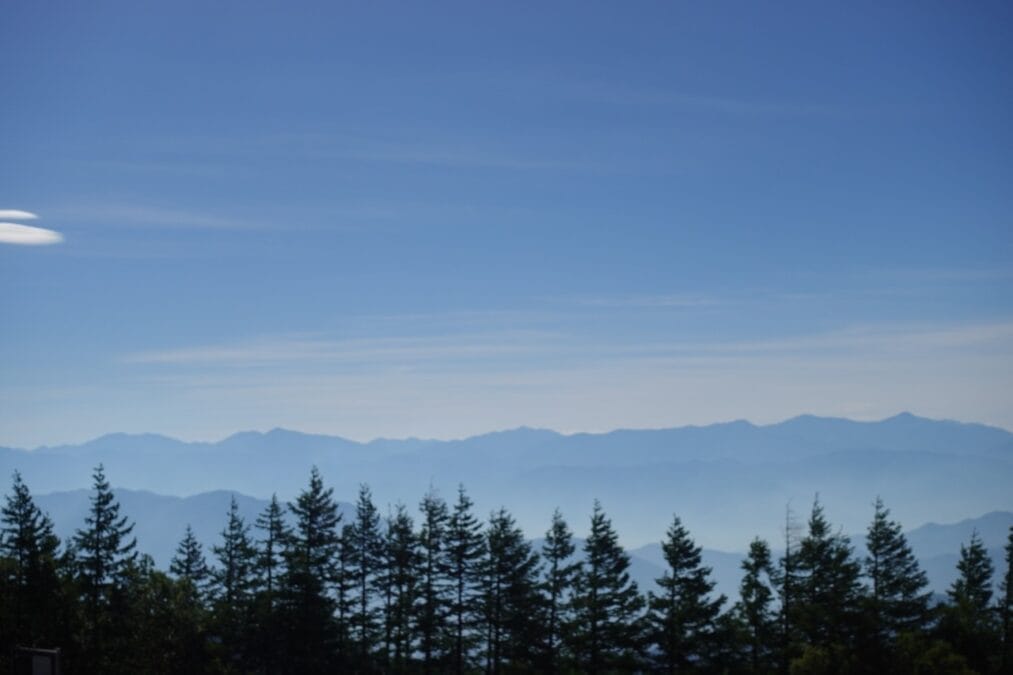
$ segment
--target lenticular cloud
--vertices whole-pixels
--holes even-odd
[[[33,226],[23,225],[10,222],[0,222],[0,243],[23,245],[46,245],[59,243],[63,241],[63,236],[58,232],[49,229]],[[0,209],[0,220],[8,219],[15,220],[33,220],[39,217],[31,212],[17,210],[6,210]]]

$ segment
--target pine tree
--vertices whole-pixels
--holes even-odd
[[[897,637],[901,632],[921,630],[928,619],[930,593],[926,591],[928,580],[907,543],[900,524],[888,519],[889,510],[884,507],[881,499],[876,498],[874,519],[868,530],[867,540],[866,574],[871,584],[870,593],[866,600],[871,622],[872,638],[872,653],[867,660],[881,669],[886,667],[886,657]]]
[[[711,569],[701,564],[701,548],[695,545],[679,518],[675,517],[667,532],[667,538],[662,544],[663,555],[668,565],[663,576],[656,580],[661,592],[656,595],[652,593],[649,598],[649,620],[652,645],[657,648],[659,665],[668,672],[674,673],[690,667],[708,664],[714,657],[715,621],[725,600],[724,595],[714,599],[709,598],[715,584],[709,578]]]
[[[135,526],[119,513],[120,507],[113,494],[101,464],[93,472],[94,488],[89,513],[85,520],[85,528],[77,530],[73,540],[78,583],[83,592],[85,605],[85,622],[82,649],[83,669],[98,672],[108,670],[106,663],[111,656],[106,644],[107,637],[120,633],[114,620],[123,616],[108,609],[122,589],[127,575],[133,568],[137,556],[135,539],[126,540]]]
[[[335,591],[336,596],[335,605],[337,638],[340,652],[344,657],[348,657],[353,653],[351,619],[354,613],[356,602],[356,578],[354,566],[355,550],[355,529],[353,524],[347,524],[343,526],[339,539],[336,566]]]
[[[421,560],[418,549],[418,542],[411,517],[403,504],[398,504],[393,515],[388,521],[386,540],[386,584],[390,592],[385,619],[388,662],[392,672],[404,672],[411,657],[413,640],[412,619],[412,609],[415,602],[418,572]]]
[[[451,589],[447,580],[443,564],[446,532],[449,516],[446,502],[431,488],[420,504],[422,516],[419,537],[421,557],[419,575],[419,589],[416,608],[418,637],[424,672],[429,672],[442,663],[440,637],[446,632],[446,620],[450,599]]]
[[[327,587],[335,579],[335,564],[339,543],[337,528],[341,518],[333,497],[333,489],[324,487],[319,471],[313,466],[309,485],[289,507],[296,520],[289,546],[285,549],[286,569],[284,581],[285,612],[288,631],[288,668],[309,672],[324,672],[333,666],[335,633],[333,616],[334,604]]]
[[[465,672],[468,665],[468,657],[476,642],[474,630],[478,612],[477,588],[480,578],[479,563],[483,555],[484,547],[481,524],[471,511],[473,504],[461,484],[458,489],[458,499],[449,518],[446,534],[445,557],[444,563],[453,594],[449,608],[452,636],[452,658],[454,671],[459,674]]]
[[[221,544],[214,546],[212,550],[218,561],[218,565],[212,572],[214,601],[213,606],[215,623],[220,633],[227,661],[240,669],[249,661],[249,655],[244,653],[252,628],[251,620],[253,597],[256,585],[256,566],[257,552],[249,534],[249,527],[239,513],[237,502],[234,495],[230,501],[226,527],[221,531]]]
[[[860,563],[854,559],[849,539],[844,534],[833,534],[820,504],[816,499],[809,519],[807,536],[801,541],[798,552],[799,587],[802,604],[796,607],[796,622],[807,645],[836,661],[844,655],[853,653],[860,607],[861,589],[859,581]]]
[[[58,538],[54,535],[52,521],[35,504],[19,472],[14,472],[13,477],[12,493],[7,496],[0,520],[0,552],[11,562],[10,571],[0,582],[0,589],[4,590],[0,611],[3,626],[0,630],[0,646],[6,655],[16,644],[35,644],[55,638],[57,629],[54,624],[61,598],[57,567]]]
[[[994,567],[982,540],[975,529],[968,544],[961,547],[957,568],[959,575],[947,592],[951,605],[945,613],[942,621],[941,632],[968,661],[972,668],[980,672],[988,671],[989,658],[1000,641],[991,603]]]
[[[350,618],[350,624],[353,629],[361,667],[366,668],[375,645],[379,610],[374,601],[374,595],[379,583],[383,551],[383,544],[379,526],[380,520],[379,514],[373,502],[369,488],[364,484],[360,486],[356,510],[356,519],[349,533],[351,537],[351,573],[354,579],[356,596],[355,608]]]
[[[1001,626],[1002,648],[1000,663],[1000,671],[1005,673],[1013,670],[1013,525],[1009,531],[1005,552],[1006,572],[1000,584],[999,613]]]
[[[789,503],[785,510],[784,537],[785,550],[777,568],[773,579],[780,601],[778,614],[779,634],[778,647],[781,672],[789,672],[790,661],[797,652],[798,630],[795,620],[797,609],[803,600],[800,596],[801,588],[799,573],[799,550],[800,526]]]
[[[540,640],[539,627],[541,600],[538,594],[538,557],[514,520],[504,508],[491,515],[485,538],[486,555],[481,564],[482,600],[486,637],[486,673],[496,674],[506,669],[512,672],[530,672],[534,667],[534,654],[530,646]]]
[[[542,666],[547,672],[556,673],[562,668],[564,653],[563,635],[568,633],[572,619],[570,612],[574,580],[580,569],[580,562],[573,559],[575,548],[572,538],[572,533],[558,508],[553,513],[551,526],[546,534],[542,549],[542,557],[545,562],[545,578],[542,586],[546,605],[545,635],[544,639],[545,655]]]
[[[770,548],[766,542],[758,538],[751,542],[747,557],[742,563],[742,568],[745,573],[740,586],[740,600],[734,610],[747,630],[749,643],[748,647],[750,668],[753,673],[766,672],[769,668],[769,655],[776,629],[774,615],[771,606],[774,593],[771,587],[771,582],[774,572]]]
[[[618,543],[618,538],[600,504],[596,499],[591,520],[591,530],[584,547],[585,561],[575,581],[574,592],[575,629],[574,636],[580,669],[593,674],[616,670],[631,670],[637,667],[641,644],[641,618],[644,602],[629,574],[630,558]]]
[[[170,563],[170,572],[179,579],[190,583],[196,592],[201,593],[205,590],[210,576],[210,570],[206,562],[201,543],[196,538],[190,525],[187,524],[184,537],[180,542],[176,552]]]
[[[272,612],[279,577],[284,559],[283,555],[291,534],[284,521],[284,514],[275,494],[272,494],[271,501],[262,513],[257,518],[255,526],[264,533],[263,537],[260,541],[260,547],[258,559],[258,571],[263,592],[267,600],[267,611]]]
[[[274,493],[268,505],[256,520],[255,526],[262,534],[257,553],[257,582],[259,590],[256,599],[256,609],[257,637],[251,650],[267,673],[273,673],[282,659],[281,620],[279,615],[277,599],[285,558],[284,553],[290,539],[291,533],[285,522],[283,510]]]

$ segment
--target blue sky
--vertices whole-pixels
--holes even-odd
[[[704,423],[739,418],[768,423],[806,412],[870,419],[902,411],[1013,427],[1008,392],[1013,381],[1013,148],[1008,3],[784,3],[300,3],[62,3],[6,2],[0,10],[0,209],[32,212],[38,220],[6,221],[58,231],[64,241],[40,247],[0,242],[0,444],[23,446],[74,441],[113,431],[151,431],[209,440],[242,429],[282,426],[359,438],[417,436],[448,438],[525,424],[567,431]]]

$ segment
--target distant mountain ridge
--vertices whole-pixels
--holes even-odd
[[[744,421],[663,429],[569,434],[525,427],[457,440],[383,439],[362,443],[338,437],[276,429],[266,432],[239,432],[217,442],[185,442],[154,434],[111,434],[80,444],[24,450],[0,449],[0,476],[19,469],[34,493],[66,491],[89,486],[92,468],[102,462],[113,486],[183,496],[223,489],[264,498],[273,493],[289,500],[304,486],[311,466],[317,466],[340,499],[352,500],[360,483],[369,483],[380,504],[416,501],[430,484],[449,495],[463,482],[482,512],[505,504],[533,537],[543,532],[553,508],[560,507],[572,521],[588,512],[593,498],[600,498],[629,545],[655,540],[675,512],[714,549],[742,549],[755,534],[773,536],[788,504],[802,515],[818,492],[833,522],[853,531],[865,529],[875,497],[881,495],[901,522],[954,521],[995,510],[1013,509],[1013,433],[981,424],[931,420],[906,413],[875,422],[805,416],[761,427]]]

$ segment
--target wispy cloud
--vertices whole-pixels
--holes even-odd
[[[267,227],[264,223],[236,216],[227,216],[200,211],[171,208],[118,204],[86,205],[56,208],[53,212],[70,221],[85,222],[92,224],[106,224],[122,226],[135,226],[192,229],[257,229]]]
[[[266,337],[232,343],[136,353],[125,356],[124,362],[138,364],[205,365],[248,367],[303,363],[323,364],[330,363],[375,364],[408,363],[437,360],[487,359],[509,354],[532,353],[540,349],[541,343],[554,335],[532,331],[511,331],[502,333],[459,335],[443,337],[388,337],[344,340],[297,336]]]
[[[7,209],[0,209],[0,220],[32,220],[39,219],[37,215],[28,211]]]

